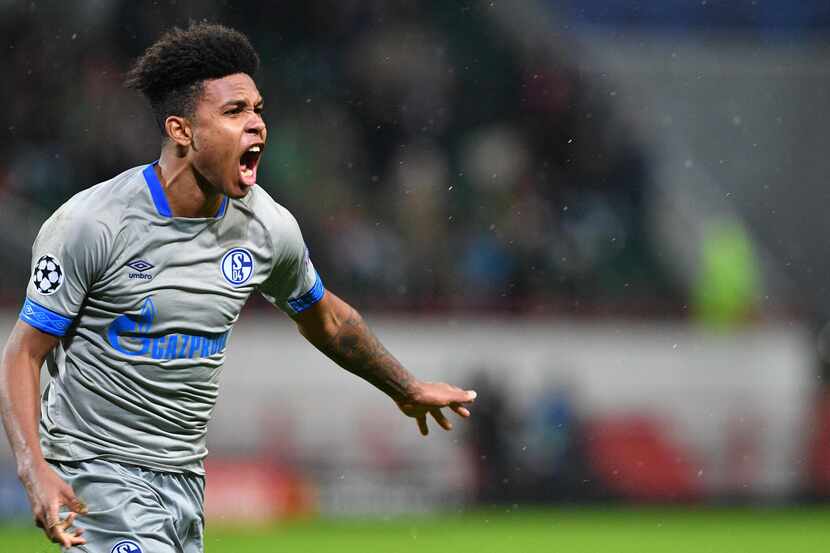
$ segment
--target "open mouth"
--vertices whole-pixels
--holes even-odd
[[[256,172],[262,151],[262,144],[257,144],[252,146],[241,155],[240,160],[240,173],[243,183],[250,186],[256,183]]]

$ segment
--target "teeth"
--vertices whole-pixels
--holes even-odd
[[[261,150],[260,146],[257,145],[250,147],[248,151],[254,153],[259,153]]]
[[[242,171],[242,175],[246,177],[252,176],[253,174],[253,170],[248,168],[247,168]]]

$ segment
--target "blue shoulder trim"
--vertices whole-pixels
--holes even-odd
[[[322,299],[325,291],[322,281],[318,273],[316,277],[315,283],[311,289],[301,296],[295,299],[289,299],[288,304],[295,313],[299,313],[309,308]]]
[[[155,206],[159,214],[165,217],[173,217],[170,208],[162,186],[155,172],[154,167],[158,164],[157,160],[146,167],[142,173],[148,186]]]
[[[72,323],[72,319],[66,317],[36,303],[28,298],[26,298],[18,318],[35,328],[49,334],[60,337],[65,335],[67,330]]]

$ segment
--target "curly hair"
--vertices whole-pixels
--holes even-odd
[[[192,116],[202,92],[205,80],[221,78],[232,74],[245,73],[253,77],[259,68],[259,58],[246,36],[235,30],[218,24],[200,23],[191,23],[187,29],[173,28],[162,35],[135,63],[126,76],[124,86],[140,91],[149,101],[160,128],[164,134],[164,122],[169,115]]]

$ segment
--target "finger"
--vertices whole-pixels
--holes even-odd
[[[447,384],[445,384],[442,390],[436,392],[437,396],[436,399],[440,397],[441,406],[446,406],[452,403],[471,403],[476,399],[477,393],[472,390],[466,390]]]
[[[457,403],[452,403],[454,404],[450,404],[450,408],[458,415],[465,418],[470,416],[470,412],[468,409]]]
[[[76,497],[73,492],[72,496],[67,494],[67,506],[69,506],[71,510],[80,515],[88,514],[88,509],[85,503],[80,499]]]
[[[427,424],[425,415],[421,415],[416,418],[420,433],[424,436],[428,435],[429,431]]]
[[[452,425],[448,419],[444,415],[441,409],[431,409],[430,413],[433,417],[443,429],[448,431],[452,429]]]
[[[70,527],[74,521],[75,517],[75,513],[70,513],[64,518],[60,518],[57,524],[52,527],[57,531],[63,531]]]
[[[87,513],[87,506],[81,499],[77,497],[73,488],[67,484],[62,488],[61,493],[64,505],[68,506],[70,510],[82,515]]]
[[[82,537],[83,529],[76,529],[75,534],[73,535],[67,535],[71,546],[78,545],[82,545],[87,543],[85,538]]]
[[[34,521],[36,526],[41,529],[46,537],[51,541],[55,542],[51,531],[46,522],[48,515],[45,509],[42,508],[36,511]]]
[[[76,512],[70,512],[67,517],[62,520],[53,527],[54,536],[52,536],[54,541],[61,543],[63,547],[69,547],[76,545],[85,544],[86,540],[81,535],[84,529],[74,528],[72,533],[69,528],[72,528],[77,516]]]
[[[67,517],[63,520],[59,526],[62,529],[67,529],[73,526],[75,519],[77,515],[75,512],[70,512]]]
[[[61,519],[59,513],[58,501],[54,501],[48,508],[45,514],[44,521],[44,528],[51,536],[55,528],[61,523]]]
[[[70,513],[64,520],[59,516],[59,501],[55,501],[50,506],[46,514],[44,529],[47,535],[53,542],[61,544],[64,547],[68,547],[71,545],[69,536],[65,531],[71,524],[74,519],[74,513]]]
[[[83,545],[87,543],[85,538],[82,537],[79,532],[75,531],[77,533],[73,534],[66,532],[62,532],[60,537],[57,539],[53,539],[54,542],[61,543],[65,549],[76,545]]]

